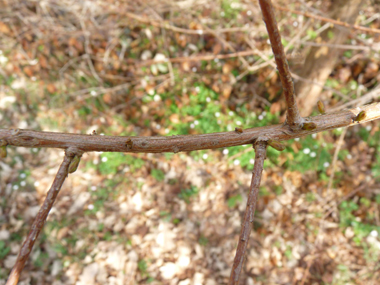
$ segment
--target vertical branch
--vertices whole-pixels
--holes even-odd
[[[66,150],[66,154],[62,163],[58,171],[51,187],[48,192],[43,204],[40,209],[33,223],[30,231],[26,239],[21,248],[15,264],[11,272],[7,281],[6,285],[15,285],[17,284],[25,264],[30,254],[36,240],[42,229],[48,215],[63,184],[69,172],[69,167],[71,162],[74,157],[71,153],[71,156]]]
[[[296,102],[293,82],[283,46],[281,42],[281,37],[277,25],[271,0],[258,0],[262,11],[263,17],[268,33],[276,63],[278,69],[284,92],[286,102],[287,106],[287,122],[292,129],[299,127],[302,122]]]
[[[239,279],[241,270],[243,266],[245,255],[246,250],[252,226],[259,189],[263,168],[264,161],[266,157],[266,151],[267,143],[262,141],[258,141],[255,146],[255,160],[251,183],[247,203],[246,209],[237,248],[233,265],[229,281],[229,285],[234,285],[239,283]]]

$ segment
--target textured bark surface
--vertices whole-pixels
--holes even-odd
[[[305,79],[318,82],[321,85],[311,84],[307,82],[300,81],[296,83],[295,88],[301,116],[309,116],[318,100],[324,84],[333,69],[342,50],[326,46],[312,47],[306,58],[302,70],[297,74]],[[359,12],[360,7],[363,2],[362,0],[338,0],[333,2],[332,0],[330,18],[337,19],[348,23],[353,24]],[[330,44],[341,44],[346,41],[350,32],[349,28],[339,26],[335,26],[323,32],[320,37],[320,42]],[[334,35],[330,40],[329,37],[331,33]]]
[[[53,205],[64,182],[68,174],[68,169],[73,156],[68,156],[66,155],[60,167],[52,185],[48,192],[43,204],[40,209],[31,227],[31,229],[19,252],[16,262],[10,274],[6,285],[17,285],[22,271],[36,241],[44,225],[48,215]]]
[[[259,190],[262,174],[263,169],[264,161],[266,157],[266,150],[267,144],[264,142],[258,142],[255,146],[255,161],[247,203],[244,218],[242,224],[240,235],[232,270],[231,271],[229,282],[229,285],[239,284],[240,273],[244,264],[245,255],[252,227],[252,224],[254,220],[254,216]]]
[[[224,132],[195,135],[183,135],[166,137],[162,136],[140,137],[85,135],[64,133],[42,132],[29,130],[15,129],[0,129],[0,139],[10,146],[35,147],[45,147],[66,149],[70,147],[74,148],[81,152],[101,151],[108,152],[124,152],[147,153],[174,152],[199,150],[206,149],[212,149],[249,144],[254,144],[257,140],[270,141],[282,141],[301,137],[315,133],[342,127],[346,127],[378,119],[380,118],[380,103],[374,103],[368,105],[332,113],[328,113],[310,118],[305,118],[305,122],[313,122],[317,127],[312,130],[304,130],[300,129],[295,131],[291,130],[288,125],[277,125],[246,129],[241,131]],[[365,111],[366,115],[365,119],[359,122],[353,120],[361,111]]]
[[[274,9],[270,0],[258,0],[262,11],[264,21],[266,25],[277,67],[281,81],[287,107],[287,123],[292,130],[298,129],[303,121],[300,116],[298,108],[296,102],[293,80],[290,71],[288,63],[281,40],[281,36],[278,29],[277,24],[274,13]]]

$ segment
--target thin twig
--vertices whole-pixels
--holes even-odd
[[[90,32],[86,30],[86,27],[83,20],[80,16],[77,16],[79,20],[81,27],[84,32],[85,44],[84,46],[85,50],[85,54],[86,56],[84,57],[87,61],[89,68],[93,76],[98,82],[103,83],[103,80],[99,77],[91,60],[90,54],[91,56],[92,52],[90,44],[90,36],[89,38]]]
[[[281,42],[281,37],[277,25],[271,0],[259,0],[259,2],[268,33],[274,55],[282,84],[287,105],[287,122],[291,129],[295,129],[299,128],[302,122],[302,118],[300,116],[296,102],[294,87],[288,64],[282,43]]]
[[[353,196],[358,192],[363,190],[364,189],[368,188],[368,184],[362,184],[352,191],[346,195],[341,198],[338,202],[334,202],[337,200],[335,198],[331,199],[332,203],[330,203],[328,210],[322,218],[319,223],[319,231],[317,236],[315,240],[315,244],[323,244],[323,240],[325,229],[325,223],[324,223],[327,217],[334,212],[341,203],[346,200]],[[322,206],[323,210],[327,204],[328,206],[329,202],[326,203],[326,204]]]
[[[292,76],[297,80],[305,82],[319,86],[323,89],[326,90],[330,91],[341,97],[341,98],[346,100],[350,100],[352,98],[349,98],[349,97],[338,90],[327,86],[318,82],[317,81],[304,78],[294,73],[292,73]]]
[[[352,99],[350,98],[341,92],[336,89],[327,86],[316,81],[306,79],[301,77],[296,74],[291,72],[292,77],[296,79],[297,80],[306,82],[319,86],[325,90],[328,90],[333,92],[343,98],[344,99],[348,100]],[[257,51],[257,54],[261,56],[265,60],[264,64],[269,65],[276,67],[276,66],[273,59],[269,59],[269,57],[265,54],[256,48],[252,42],[247,38],[245,39],[247,43],[250,47],[251,47],[253,51]],[[285,48],[285,53],[295,42],[299,42],[298,38],[300,34],[305,30],[303,28],[298,35],[297,35],[291,39]],[[239,80],[246,75],[247,71],[243,73],[236,78],[237,82]],[[248,68],[249,71],[252,71],[254,67],[256,71],[257,70],[256,66],[258,65],[253,65]],[[261,63],[259,67],[263,67]],[[306,38],[310,36],[306,36],[305,38]],[[323,31],[322,29],[319,30]],[[307,25],[304,26],[307,27]]]
[[[347,129],[343,129],[342,133],[341,134],[337,143],[336,142],[336,147],[333,158],[331,172],[332,172],[330,177],[327,189],[328,192],[331,189],[335,174],[335,170],[339,152],[343,143],[343,142]]]
[[[314,259],[317,258],[313,255],[315,254],[315,247],[309,256],[311,256],[311,257],[307,262],[307,267],[305,271],[304,272],[302,280],[300,285],[304,285],[307,277],[308,277],[309,271]]]
[[[323,46],[335,49],[354,50],[368,51],[372,51],[377,52],[379,49],[379,47],[364,46],[354,45],[335,44],[323,43],[319,43],[304,41],[300,40],[302,41],[296,41],[299,43],[306,46],[319,47],[323,47]]]
[[[345,22],[324,17],[306,12],[298,11],[289,9],[285,7],[277,6],[279,5],[273,5],[279,10],[289,12],[311,18],[331,23],[335,25],[343,26],[348,28],[362,31],[371,33],[375,33],[380,34],[380,29],[370,28],[365,27],[356,25],[352,25]]]
[[[236,54],[236,49],[227,41],[221,37],[218,33],[206,27],[205,31],[210,31],[210,33],[227,47],[231,52],[235,52]],[[238,57],[239,59],[242,63],[245,68],[249,67],[249,63],[245,60],[245,58],[239,55]]]
[[[269,65],[276,67],[274,60],[269,58],[265,53],[256,48],[256,46],[246,37],[245,39],[247,43],[252,49],[254,52],[255,50],[260,57],[261,55],[261,59],[257,61],[254,65],[250,66],[242,73],[238,76],[236,78],[236,82],[240,80],[247,74],[250,72],[253,72],[265,67]],[[298,40],[300,35],[307,29],[308,25],[305,25],[297,34],[297,35],[290,40],[287,44],[285,48],[285,52],[287,52],[296,41]],[[309,39],[309,38],[308,34],[302,39],[304,40]],[[315,33],[319,34],[321,29],[320,29]],[[261,61],[262,59],[266,60],[263,62]],[[294,76],[293,73],[292,76]]]
[[[0,140],[5,140],[8,145],[27,147],[49,147],[65,149],[69,147],[76,147],[84,152],[98,151],[113,152],[138,152],[149,153],[189,151],[207,149],[213,149],[248,144],[252,144],[257,140],[267,140],[282,141],[301,137],[319,132],[338,128],[351,126],[375,120],[380,118],[380,103],[374,103],[368,105],[334,113],[328,113],[309,118],[307,120],[314,123],[316,129],[308,130],[301,129],[292,131],[287,124],[282,124],[256,128],[244,129],[241,133],[236,131],[194,135],[162,136],[143,137],[86,135],[65,133],[46,132],[18,129],[0,129]],[[366,117],[358,122],[354,120],[361,111],[365,111]]]
[[[180,62],[203,61],[208,61],[216,59],[223,59],[239,57],[255,55],[257,55],[257,51],[249,50],[245,51],[241,51],[227,54],[216,54],[202,55],[191,57],[182,57],[168,58],[160,60],[133,61],[130,63],[135,63],[138,67],[145,66],[157,63],[161,63],[169,62],[173,63]]]
[[[250,233],[252,228],[252,224],[254,219],[254,215],[259,189],[263,168],[264,161],[266,157],[266,149],[267,145],[266,142],[259,141],[255,145],[255,160],[251,183],[247,203],[244,219],[242,225],[235,257],[229,280],[229,285],[234,285],[239,283],[240,274],[242,269],[245,257],[246,250],[248,243]]]
[[[368,93],[359,98],[352,100],[335,108],[332,108],[331,111],[334,111],[341,110],[347,107],[352,106],[359,106],[368,102],[380,96],[380,85],[378,85]]]
[[[69,165],[73,158],[75,153],[68,150],[54,180],[52,185],[31,227],[31,229],[26,239],[21,248],[15,264],[10,274],[6,285],[15,285],[17,284],[25,264],[32,250],[34,244],[43,227],[47,217],[63,184],[68,174]]]
[[[334,211],[337,206],[338,206],[344,201],[355,195],[357,192],[361,191],[367,187],[369,186],[365,184],[364,184],[360,186],[359,186],[355,189],[341,198],[339,201],[334,203],[334,205],[331,205],[331,206],[327,212],[323,217],[321,221],[321,224],[320,229],[323,231],[324,228],[323,225],[324,220]],[[335,200],[336,199],[332,200],[335,201]]]
[[[252,27],[236,27],[217,29],[218,30],[199,29],[195,30],[182,28],[177,27],[170,24],[166,21],[159,21],[144,17],[128,12],[126,12],[122,14],[130,18],[138,21],[141,22],[149,24],[153,26],[162,28],[176,32],[185,34],[198,35],[210,34],[219,33],[229,33],[234,32],[254,30],[256,28]],[[126,23],[122,22],[119,24],[122,25]]]

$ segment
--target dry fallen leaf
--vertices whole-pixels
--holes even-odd
[[[54,84],[52,83],[51,83],[47,85],[46,88],[48,92],[52,94],[56,92],[57,90]]]
[[[23,69],[24,73],[29,77],[32,77],[34,75],[33,68],[30,66],[25,66]]]
[[[172,123],[179,123],[179,115],[177,114],[171,114],[169,118]]]
[[[10,32],[10,28],[9,30],[8,24],[7,26],[5,23],[0,21],[0,33],[7,34],[11,33]]]

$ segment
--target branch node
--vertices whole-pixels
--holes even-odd
[[[127,150],[131,150],[133,146],[133,140],[132,142],[131,138],[128,138],[126,142],[125,142],[127,149]]]
[[[353,120],[358,122],[362,121],[366,119],[367,115],[366,110],[365,112],[364,110],[360,112]]]
[[[181,150],[180,149],[178,146],[174,146],[172,150],[174,154],[175,153],[177,153]]]
[[[70,163],[68,171],[69,174],[74,173],[77,169],[78,168],[81,156],[75,155],[71,162]]]
[[[313,122],[305,122],[304,124],[303,122],[302,129],[303,130],[309,130],[307,131],[313,130],[317,128],[317,125]]]
[[[9,129],[10,131],[12,136],[15,136],[19,134],[20,133],[20,129],[16,128],[16,129],[11,128]]]
[[[7,151],[6,147],[8,146],[4,145],[6,146],[1,146],[0,149],[0,158],[6,158],[7,156]]]
[[[0,158],[6,158],[7,156],[7,150],[6,148],[8,144],[6,140],[0,140]]]
[[[325,107],[323,102],[319,100],[317,103],[318,111],[319,109],[320,114],[325,114]]]
[[[65,155],[69,157],[73,157],[77,156],[81,157],[83,155],[83,151],[76,147],[70,147],[65,150]]]
[[[283,144],[278,141],[272,140],[268,140],[267,144],[268,142],[268,146],[269,145],[275,149],[279,151],[282,151],[286,149],[284,148],[286,148],[284,144]]]

